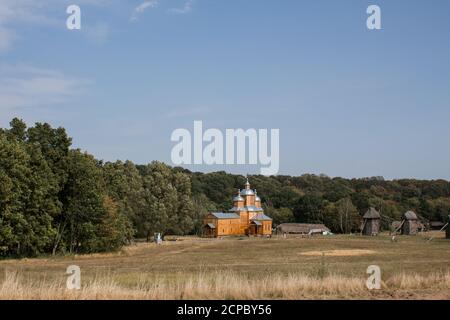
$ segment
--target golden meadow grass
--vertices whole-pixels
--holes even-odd
[[[301,275],[282,275],[267,276],[256,282],[238,274],[228,273],[203,273],[178,279],[162,278],[152,282],[144,282],[133,288],[122,286],[115,282],[113,277],[107,276],[97,278],[87,283],[79,290],[67,290],[64,281],[47,282],[23,279],[19,274],[9,271],[0,287],[0,299],[145,299],[288,299],[331,298],[380,298],[392,291],[427,290],[447,292],[447,296],[443,295],[439,298],[450,298],[450,273],[442,274],[437,273],[426,276],[401,274],[388,279],[383,285],[383,290],[377,293],[368,291],[363,278],[350,278],[337,275],[330,275],[323,278],[317,278]]]
[[[219,240],[187,239],[158,246],[151,244],[141,244],[128,247],[118,253],[98,254],[79,256],[0,261],[0,299],[384,299],[450,299],[450,243],[442,238],[427,242],[427,237],[399,237],[398,242],[392,244],[388,237],[367,238],[356,236],[336,236],[307,239],[253,239],[241,240],[235,239]],[[373,264],[379,265],[382,270],[382,290],[369,292],[365,285],[367,267]],[[79,265],[82,271],[82,290],[67,290],[65,269],[72,264]]]

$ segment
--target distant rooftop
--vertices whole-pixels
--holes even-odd
[[[259,214],[249,220],[256,221],[262,221],[267,220],[271,220],[273,219],[269,217],[262,213]]]
[[[371,208],[367,210],[363,217],[365,219],[380,219],[381,217],[379,212],[375,209],[371,207]]]
[[[263,211],[263,209],[262,208],[258,208],[255,206],[245,206],[240,208],[234,207],[229,210],[230,212],[243,211],[256,212]]]
[[[403,216],[405,220],[418,220],[418,218],[415,212],[411,211],[407,211],[404,215],[405,216]]]
[[[234,213],[229,213],[213,212],[212,215],[219,219],[238,219],[240,218],[239,215],[238,215]]]

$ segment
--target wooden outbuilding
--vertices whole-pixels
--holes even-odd
[[[277,234],[301,234],[305,235],[308,234],[330,232],[330,229],[323,224],[313,224],[291,223],[284,223],[277,226],[276,231]]]
[[[381,216],[379,212],[375,209],[371,207],[363,216],[363,225],[361,229],[361,234],[367,236],[375,236],[379,234],[380,230],[381,220]]]
[[[419,230],[421,225],[415,212],[411,211],[407,211],[403,216],[402,227],[402,234],[405,235],[413,235],[417,234]]]

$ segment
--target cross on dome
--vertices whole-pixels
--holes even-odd
[[[248,191],[250,188],[250,184],[247,176],[246,181],[246,182],[245,186]]]

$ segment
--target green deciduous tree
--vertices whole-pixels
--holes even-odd
[[[320,194],[314,193],[312,194],[307,194],[300,198],[294,206],[293,213],[297,222],[308,223],[323,223],[324,208],[326,204],[325,200],[323,198]]]
[[[138,235],[144,236],[149,240],[153,233],[160,232],[163,234],[185,234],[193,230],[194,224],[194,219],[191,189],[191,184],[189,176],[181,172],[176,172],[165,164],[158,162],[153,162],[141,169],[144,184],[146,207],[144,211],[140,213],[136,220],[136,224],[138,231]]]

